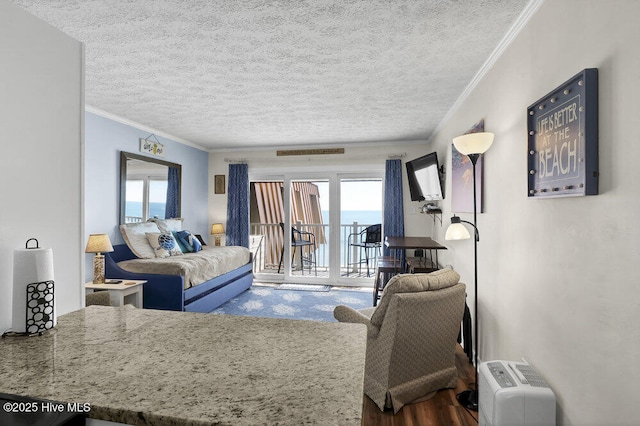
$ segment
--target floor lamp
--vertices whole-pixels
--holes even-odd
[[[473,223],[461,219],[455,215],[451,218],[451,223],[446,232],[445,239],[450,240],[467,239],[471,236],[463,224],[464,222],[474,227],[474,231],[474,339],[475,390],[468,390],[464,391],[458,395],[458,401],[467,408],[476,411],[478,410],[478,363],[477,359],[478,355],[478,282],[477,273],[478,269],[477,252],[477,244],[479,240],[479,233],[477,227],[477,200],[476,177],[476,164],[481,155],[489,149],[493,142],[494,134],[487,132],[478,132],[460,136],[453,139],[453,143],[456,149],[463,155],[467,155],[472,164],[473,172]]]

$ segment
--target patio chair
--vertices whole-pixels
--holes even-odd
[[[300,249],[301,272],[304,274],[304,263],[306,262],[309,266],[309,273],[311,273],[311,265],[314,264],[315,274],[317,277],[317,265],[315,259],[316,244],[315,235],[310,232],[301,231],[292,227],[291,232],[292,264],[295,257],[296,249]],[[284,249],[284,245],[281,252],[278,270],[279,274],[283,263]],[[279,224],[283,231],[284,236],[284,223],[279,223]],[[304,255],[304,247],[307,247],[307,256]]]
[[[369,264],[370,260],[375,261],[380,254],[382,230],[381,224],[375,224],[365,228],[359,232],[349,234],[348,239],[347,264],[347,276],[349,275],[351,266],[357,264],[359,273],[361,273],[361,267],[364,262],[366,265],[367,273],[367,277],[370,277],[370,269]],[[352,247],[358,247],[358,261],[351,263],[351,253]],[[374,252],[372,257],[371,253],[372,249]],[[364,251],[364,259],[362,256]]]

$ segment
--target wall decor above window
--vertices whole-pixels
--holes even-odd
[[[528,141],[527,147],[528,165],[528,198],[539,198],[597,195],[599,171],[598,166],[598,69],[590,68],[582,71],[528,107],[527,113]]]

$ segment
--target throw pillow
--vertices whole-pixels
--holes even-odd
[[[141,222],[139,223],[132,223],[120,225],[120,230],[124,240],[133,253],[139,258],[155,258],[155,253],[146,236],[146,233],[161,232],[155,222]]]
[[[148,221],[156,223],[161,232],[166,232],[181,231],[183,228],[183,218],[161,219],[156,218],[152,218]]]
[[[196,236],[192,233],[188,231],[179,231],[177,233],[179,241],[181,241],[188,251],[193,252],[197,252],[202,250],[202,246],[200,242]]]
[[[201,235],[197,234],[195,234],[195,236],[199,242],[200,242],[202,246],[206,246],[207,245],[203,239]]]
[[[184,244],[181,240],[178,235],[178,231],[171,231],[171,232],[179,247],[182,252],[183,253],[187,253],[192,251],[190,248],[190,247],[184,245]]]
[[[183,255],[175,239],[171,233],[167,232],[168,233],[147,233],[146,235],[148,240],[150,244],[153,248],[157,258],[165,258],[171,256]]]

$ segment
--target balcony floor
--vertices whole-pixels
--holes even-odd
[[[363,267],[361,272],[349,270],[346,268],[341,268],[340,277],[348,279],[357,279],[360,281],[368,278],[371,282],[372,287],[375,274],[375,268],[370,266],[369,272],[371,276],[367,277],[366,268]],[[330,278],[329,268],[325,267],[318,267],[316,276],[313,266],[310,273],[308,267],[305,267],[304,271],[297,269],[293,270],[291,276],[294,277],[307,277],[311,276],[321,278]],[[254,273],[267,274],[271,274],[277,276],[282,276],[284,274],[282,269],[279,274],[277,266],[273,268],[267,267],[260,270],[254,269]]]

